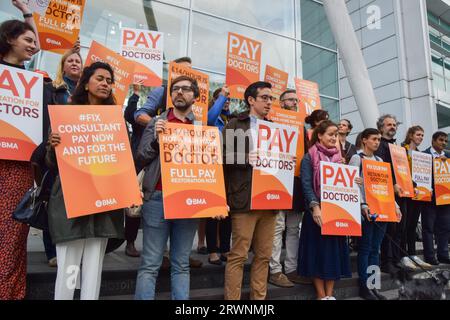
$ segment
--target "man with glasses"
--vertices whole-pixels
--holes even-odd
[[[136,285],[135,300],[153,300],[155,296],[155,288],[157,276],[162,262],[167,242],[170,236],[170,254],[172,294],[172,300],[189,300],[190,277],[189,258],[198,224],[198,219],[184,219],[168,220],[164,219],[163,200],[163,191],[161,177],[161,167],[159,153],[159,144],[158,137],[165,129],[167,122],[177,123],[192,124],[194,120],[194,115],[192,111],[192,106],[199,95],[199,90],[197,81],[186,76],[181,76],[173,80],[170,88],[171,96],[174,107],[167,110],[160,115],[152,119],[145,129],[137,153],[137,161],[141,166],[146,168],[143,185],[144,197],[144,203],[142,207],[143,231],[143,246],[141,267],[138,272]]]
[[[241,296],[241,290],[244,264],[248,257],[248,251],[252,245],[254,256],[251,269],[250,282],[250,300],[262,300],[266,298],[267,290],[267,277],[272,248],[276,216],[274,211],[270,210],[261,211],[250,210],[252,177],[253,166],[257,159],[256,153],[252,147],[251,128],[255,126],[258,119],[264,120],[270,111],[274,99],[272,95],[271,84],[266,82],[255,82],[246,89],[244,96],[249,112],[241,114],[236,118],[231,119],[225,127],[223,132],[224,154],[224,173],[228,204],[230,208],[232,227],[232,247],[229,254],[225,272],[225,290],[224,295],[226,300],[239,300]]]
[[[304,210],[302,205],[300,179],[299,177],[294,177],[294,187],[293,210],[280,210],[276,216],[276,222],[273,245],[272,252],[272,256],[270,260],[270,272],[269,283],[279,287],[286,288],[293,287],[294,283],[303,284],[308,284],[312,282],[307,279],[301,278],[297,273],[297,265],[299,241],[299,227],[301,220],[301,212]],[[281,108],[292,111],[298,111],[298,99],[295,90],[289,89],[281,94],[280,99],[280,104]],[[282,271],[281,256],[283,236],[284,229],[286,232],[286,254],[284,264],[285,275]]]

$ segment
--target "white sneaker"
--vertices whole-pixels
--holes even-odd
[[[418,268],[414,263],[410,257],[404,256],[400,261],[400,265],[401,267],[406,269],[410,271],[416,271]]]
[[[424,269],[426,270],[430,270],[432,269],[432,265],[429,264],[425,262],[417,256],[412,256],[411,259],[415,261],[418,264]]]
[[[335,302],[336,298],[334,296],[330,296],[329,295],[328,300],[334,300]]]
[[[327,296],[325,297],[318,300],[329,300],[329,296]]]

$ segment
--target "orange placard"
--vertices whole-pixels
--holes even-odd
[[[33,15],[38,31],[41,49],[50,51],[62,54],[73,47],[79,36],[85,4],[85,0],[51,0],[46,10],[45,15],[41,16],[40,14],[35,12]]]
[[[252,132],[253,145],[256,147],[257,155],[257,161],[253,168],[252,178],[251,205],[251,210],[261,210],[292,209],[293,201],[293,188],[295,168],[295,163],[294,158],[296,154],[296,150],[298,134],[296,126],[288,126],[258,119],[255,126],[256,132]]]
[[[304,155],[304,123],[300,113],[295,111],[287,110],[279,108],[272,108],[268,115],[268,119],[274,122],[290,126],[296,127],[298,131],[297,144],[295,176],[300,176],[300,169],[301,161]]]
[[[450,159],[446,159],[445,161],[441,159],[434,159],[434,164],[433,168],[434,172],[435,190],[436,196],[436,205],[450,205]]]
[[[321,235],[352,236],[362,236],[361,223],[361,215],[360,192],[359,187],[355,182],[355,178],[359,176],[359,167],[355,167],[341,164],[326,162],[320,162],[321,182],[321,208],[323,225],[322,223]]]
[[[246,88],[253,82],[259,81],[260,77],[261,51],[261,43],[255,40],[245,37],[241,35],[229,32],[228,35],[227,56],[226,73],[226,83],[230,90],[230,98],[243,99]]]
[[[164,215],[166,219],[179,219],[212,217],[221,215],[228,216],[222,162],[222,152],[219,132],[217,127],[198,126],[175,123],[167,123],[165,132],[159,136],[162,184],[163,190]]]
[[[272,94],[277,100],[274,101],[272,105],[274,107],[280,107],[280,97],[283,92],[286,91],[288,80],[289,75],[285,72],[266,64],[266,67],[264,81],[271,83],[272,87]]]
[[[37,145],[42,142],[43,92],[43,79],[42,75],[32,72],[4,65],[0,65],[0,159],[29,161],[31,156]]]
[[[130,147],[127,129],[122,112],[122,108],[115,106],[91,106],[87,105],[75,106],[49,106],[52,131],[61,134],[61,144],[55,148],[67,215],[69,219],[142,204],[142,201]]]
[[[95,41],[92,42],[86,61],[85,65],[88,66],[95,62],[99,61],[104,62],[110,64],[114,71],[115,84],[114,85],[114,93],[116,100],[117,104],[124,104],[126,98],[128,94],[128,89],[130,85],[133,81],[133,77],[134,63],[123,57],[117,53],[102,45]]]
[[[400,194],[401,197],[406,197],[411,198],[415,196],[414,189],[411,172],[407,156],[406,151],[403,147],[392,144],[389,144],[390,153],[391,155],[394,172],[396,180],[396,184],[403,190]]]
[[[201,72],[194,70],[191,68],[178,64],[174,62],[169,63],[168,82],[168,87],[169,89],[173,80],[180,76],[185,75],[197,80],[199,87],[200,91],[200,95],[195,103],[196,104],[192,106],[192,110],[195,116],[195,121],[201,121],[202,125],[207,125],[207,118],[209,98],[209,76]],[[169,108],[173,107],[170,91],[171,90],[167,90],[167,102]]]
[[[386,222],[397,222],[393,180],[390,163],[388,163],[372,160],[362,159],[362,163],[366,201],[372,214],[378,214],[377,221]]]
[[[295,84],[296,88],[297,96],[299,100],[299,111],[302,115],[302,119],[305,119],[309,115],[315,110],[321,109],[321,104],[318,83],[310,81],[297,78],[295,78]]]
[[[129,28],[123,28],[121,31],[121,55],[135,62],[134,77],[134,83],[142,83],[142,85],[150,87],[162,86],[163,68],[163,33],[154,31]]]

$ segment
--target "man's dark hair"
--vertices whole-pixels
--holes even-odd
[[[188,76],[185,76],[183,75],[173,79],[169,89],[170,91],[168,92],[172,93],[172,89],[176,83],[183,81],[187,81],[191,82],[191,87],[194,93],[194,98],[196,99],[199,97],[200,93],[197,80],[194,79]]]
[[[9,42],[16,39],[23,34],[28,31],[34,32],[34,30],[29,24],[19,20],[7,20],[0,25],[0,56],[4,57],[5,55],[9,53],[12,48]]]
[[[378,129],[372,128],[367,128],[361,132],[361,142],[364,139],[368,139],[370,136],[375,135],[381,135],[381,133]]]
[[[353,126],[351,122],[349,121],[351,120],[345,119],[341,119],[341,121],[346,121],[348,125],[349,130],[351,131],[353,128]],[[350,132],[347,134],[348,135]]]
[[[184,56],[186,57],[181,57],[174,60],[175,63],[181,63],[186,62],[192,64],[192,59],[190,57]]]
[[[295,93],[296,95],[296,90],[292,89],[289,89],[285,91],[280,95],[280,101],[282,101],[285,95],[286,95],[290,93]]]
[[[110,74],[113,85],[115,81],[114,78],[114,72],[112,68],[108,63],[100,62],[95,62],[90,65],[84,68],[82,74],[78,83],[71,98],[71,105],[89,105],[88,92],[86,89],[86,85],[88,84],[90,79],[94,74],[96,70],[101,69],[107,70]],[[104,100],[102,104],[105,105],[116,105],[116,100],[111,90],[109,97]]]
[[[319,110],[314,110],[311,114],[305,118],[305,123],[309,124],[313,130],[315,127],[317,122],[328,120],[329,120],[329,115],[327,111],[322,109],[317,109]]]
[[[432,141],[437,141],[437,139],[439,139],[441,137],[448,137],[448,134],[442,131],[438,131],[434,133],[432,137]]]
[[[247,106],[248,107],[250,107],[248,100],[249,97],[254,97],[252,98],[256,99],[258,92],[261,89],[267,88],[271,90],[272,86],[270,83],[262,81],[257,81],[259,82],[255,82],[249,85],[245,91],[244,95],[244,99]]]

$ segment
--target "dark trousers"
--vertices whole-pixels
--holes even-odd
[[[56,247],[53,243],[51,237],[51,236],[48,230],[43,230],[43,241],[47,260],[49,260],[56,257]]]
[[[386,235],[383,240],[381,248],[381,265],[385,266],[388,264],[395,264],[399,262],[402,257],[406,255],[405,253],[406,249],[406,227],[407,215],[408,215],[406,203],[406,198],[401,198],[395,197],[396,201],[399,206],[402,213],[402,220],[398,223],[387,223]]]
[[[212,218],[207,219],[206,224],[206,240],[208,253],[226,253],[230,251],[231,226],[231,220],[229,216],[225,219],[220,221]],[[219,231],[220,247],[217,246],[217,227],[219,227]]]
[[[449,257],[448,244],[450,237],[450,205],[442,206],[437,206],[432,203],[427,203],[423,208],[421,217],[422,225],[422,233],[425,259],[430,260],[435,259],[434,238],[437,243],[437,255],[438,259],[447,258]]]
[[[416,242],[417,236],[416,231],[419,218],[422,210],[423,202],[413,200],[408,198],[406,201],[407,208],[406,229],[406,243],[408,255],[412,256],[416,255]]]
[[[132,218],[128,216],[126,216],[125,223],[125,237],[126,241],[132,243],[136,240],[139,228],[141,223],[141,219],[139,218]]]
[[[387,223],[379,222],[372,222],[368,221],[364,218],[362,218],[362,236],[357,243],[359,243],[358,250],[357,261],[359,281],[360,286],[366,286],[368,277],[369,276],[368,271],[368,266],[379,266],[380,247],[386,231]]]

